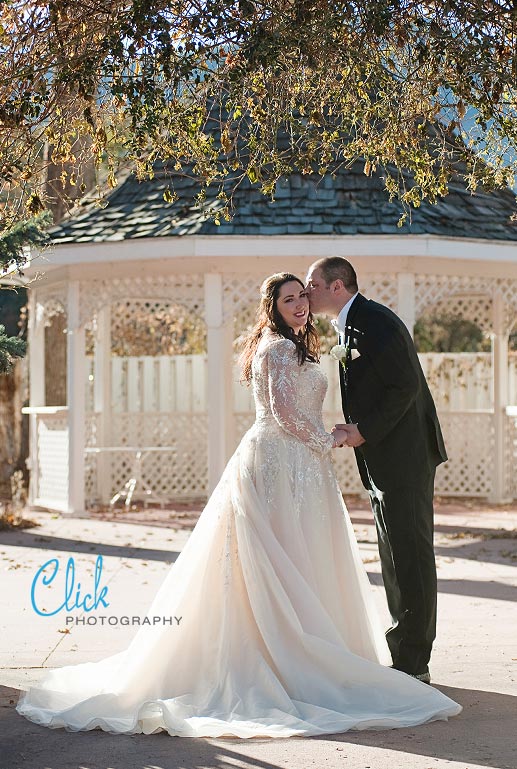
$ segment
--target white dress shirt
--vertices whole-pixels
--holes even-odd
[[[358,293],[354,294],[341,310],[337,318],[331,321],[332,324],[340,334],[345,334],[347,317],[350,309],[355,299]]]

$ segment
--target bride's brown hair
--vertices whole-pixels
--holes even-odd
[[[296,335],[282,317],[278,309],[277,302],[281,286],[290,281],[296,281],[305,289],[303,282],[296,276],[287,272],[281,272],[266,278],[262,284],[260,291],[261,298],[254,327],[244,340],[243,347],[239,360],[241,368],[241,381],[250,384],[252,375],[252,362],[264,328],[268,328],[293,342],[296,346],[299,366],[305,361],[319,362],[320,345],[317,333],[312,322],[312,315],[309,311],[305,328]]]

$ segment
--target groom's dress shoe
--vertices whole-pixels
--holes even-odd
[[[429,671],[425,671],[425,672],[418,674],[414,674],[413,677],[420,681],[424,683],[429,684],[431,683],[431,679]]]
[[[429,684],[431,683],[431,678],[429,670],[427,668],[427,670],[421,673],[417,674],[410,674],[405,671],[400,671],[402,672],[406,672],[407,675],[410,675],[420,681],[424,683]],[[397,669],[394,665],[391,665],[392,668]]]

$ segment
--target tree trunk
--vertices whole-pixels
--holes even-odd
[[[10,479],[15,470],[22,470],[27,481],[27,474],[26,459],[28,455],[28,416],[20,414],[22,407],[27,400],[26,394],[27,388],[27,359],[16,360],[12,373],[0,375],[0,497],[9,499],[11,495]]]

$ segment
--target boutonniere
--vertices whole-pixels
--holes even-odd
[[[354,360],[360,356],[360,352],[356,348],[352,348],[348,342],[346,345],[340,344],[334,346],[330,351],[330,355],[340,362],[344,369],[346,370],[347,366],[349,360]]]
[[[344,370],[346,370],[350,351],[350,344],[338,344],[331,348],[330,355],[339,362],[342,366]]]

